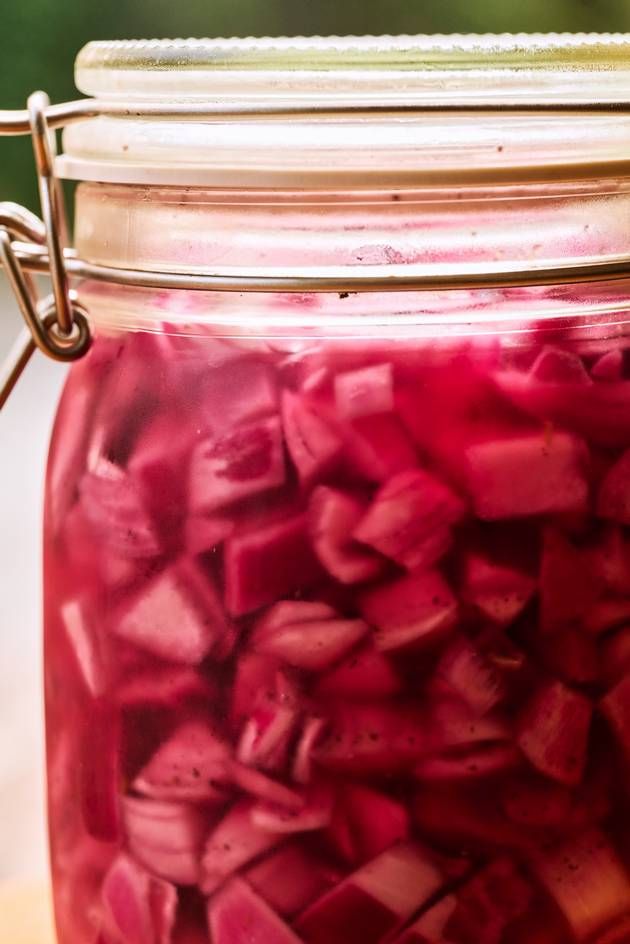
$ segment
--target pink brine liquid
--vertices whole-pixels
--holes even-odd
[[[627,766],[630,741],[630,364],[619,340],[579,347],[532,330],[528,340],[506,347],[498,337],[446,343],[428,340],[280,343],[144,332],[99,337],[87,359],[74,366],[59,415],[51,453],[46,514],[46,665],[50,826],[57,921],[61,944],[623,944],[630,942],[630,831]]]

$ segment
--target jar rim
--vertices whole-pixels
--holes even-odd
[[[561,93],[569,100],[600,102],[613,94],[630,97],[630,34],[616,33],[451,34],[383,36],[271,37],[95,41],[89,43],[77,54],[75,78],[78,89],[90,95],[209,95],[214,91],[246,100],[252,93],[246,74],[256,74],[259,96],[270,90],[291,97],[320,99],[345,95],[357,105],[379,93],[385,98],[397,89],[392,85],[395,75],[406,74],[407,81],[397,83],[399,99],[407,102],[424,78],[454,75],[463,72],[472,77],[470,95],[485,97],[539,101]],[[433,80],[426,92],[437,101],[451,97],[447,84]],[[572,72],[572,88],[559,90],[557,84],[558,75],[567,69]],[[339,74],[340,85],[328,89],[321,75]],[[616,94],[610,86],[610,72],[615,72]],[[532,84],[530,72],[537,72],[540,81]],[[226,90],[228,74],[236,77]],[[498,82],[495,88],[489,86],[493,74]]]

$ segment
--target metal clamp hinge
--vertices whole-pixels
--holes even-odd
[[[46,111],[50,103],[46,93],[36,92],[28,99],[28,109],[42,213],[42,220],[17,204],[0,202],[0,263],[4,268],[26,325],[0,371],[0,410],[4,404],[35,349],[39,349],[56,360],[71,361],[81,357],[89,347],[91,339],[87,320],[84,312],[77,303],[75,294],[70,288],[64,260],[64,245],[67,239],[67,226],[62,187],[54,172],[55,138],[48,125]],[[14,247],[16,237],[46,247],[52,294],[40,299],[35,281],[23,266]]]

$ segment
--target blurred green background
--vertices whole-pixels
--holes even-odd
[[[76,96],[73,84],[73,60],[79,48],[90,39],[250,35],[446,32],[561,31],[614,31],[630,29],[630,0],[117,0],[0,0],[0,108],[23,107],[27,95],[36,88],[44,88],[55,102]],[[7,139],[0,140],[0,199],[11,198],[37,209],[29,146],[25,140]]]

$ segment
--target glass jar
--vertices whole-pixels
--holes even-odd
[[[614,260],[626,253],[630,207],[630,119],[623,111],[585,109],[591,103],[624,103],[630,94],[626,37],[421,37],[396,39],[206,41],[92,44],[78,56],[77,83],[83,91],[118,103],[143,102],[145,115],[97,117],[67,127],[58,171],[78,181],[75,242],[79,256],[99,266],[183,274],[181,290],[84,281],[77,290],[95,331],[91,352],[71,368],[51,445],[45,521],[46,688],[50,833],[57,925],[61,944],[380,944],[563,944],[630,940],[630,861],[627,766],[630,744],[630,369],[627,280],[549,280],[539,272]],[[257,291],[195,291],[184,286],[215,269],[258,272]],[[222,102],[231,115],[210,121],[150,115],[153,103]],[[305,277],[304,291],[265,290],[264,278],[282,269]],[[424,277],[423,290],[404,290],[406,270]],[[380,290],[359,291],[364,273],[381,280]],[[483,279],[504,267],[514,278]]]

